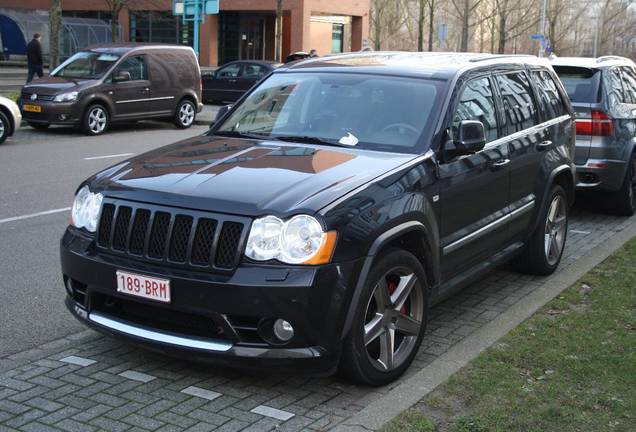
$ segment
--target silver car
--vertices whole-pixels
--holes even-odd
[[[563,83],[575,109],[576,121],[576,151],[575,160],[577,172],[577,189],[598,193],[608,210],[621,215],[633,215],[636,209],[636,102],[636,63],[626,58],[615,56],[607,56],[598,58],[555,58],[552,62],[554,69]]]
[[[15,102],[5,97],[0,96],[0,145],[10,136],[12,136],[15,131],[20,125],[22,118],[19,108]]]

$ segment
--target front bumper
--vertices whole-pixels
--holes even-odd
[[[577,165],[576,168],[577,189],[580,191],[592,191],[601,190],[616,191],[622,186],[626,169],[626,162],[619,160],[595,159],[588,159],[584,165]]]
[[[76,101],[72,102],[60,102],[44,101],[38,100],[34,102],[27,100],[19,100],[19,105],[23,120],[32,123],[68,125],[79,125],[81,117],[81,110],[79,105]],[[25,104],[36,105],[41,107],[42,111],[38,113],[27,111],[23,108]]]
[[[67,289],[66,305],[76,318],[98,331],[134,342],[156,351],[183,358],[249,368],[269,368],[321,374],[331,374],[337,366],[345,317],[356,280],[363,260],[317,267],[289,267],[243,264],[231,275],[219,275],[160,266],[100,253],[95,249],[92,239],[70,226],[61,241],[61,259],[63,276]],[[161,304],[116,292],[116,269],[170,279],[172,303]],[[259,325],[267,326],[273,318],[282,318],[290,322],[295,330],[294,338],[287,344],[269,342],[260,336]],[[200,327],[192,330],[183,323],[190,320],[208,322],[214,334],[202,334]],[[137,312],[126,315],[126,310]],[[159,316],[168,318],[160,321]]]

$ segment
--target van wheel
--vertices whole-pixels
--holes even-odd
[[[352,327],[344,342],[339,372],[344,377],[372,386],[379,386],[394,381],[404,373],[416,355],[424,335],[428,316],[428,292],[424,269],[416,257],[407,251],[396,249],[389,249],[379,257],[374,264],[360,297],[352,323]]]
[[[49,128],[50,124],[48,123],[47,123],[28,122],[27,122],[29,126],[35,129],[40,130],[44,130],[48,128]]]
[[[632,216],[636,210],[636,154],[633,154],[628,165],[623,183],[620,189],[612,194],[608,202],[612,207],[611,209],[615,214],[623,216]]]
[[[193,102],[187,99],[184,99],[178,104],[174,120],[176,126],[181,129],[185,129],[190,127],[194,122],[196,115],[196,111],[195,106]]]
[[[107,109],[103,106],[99,104],[89,106],[89,107],[85,112],[82,123],[82,128],[85,134],[94,136],[99,135],[105,132],[109,125],[109,114]]]
[[[9,134],[10,127],[10,123],[8,118],[4,113],[0,111],[0,144],[4,143],[4,142],[7,138]]]
[[[518,270],[526,273],[538,275],[548,275],[553,273],[559,265],[566,242],[569,217],[568,199],[565,190],[559,185],[554,185],[550,192],[545,209],[540,213],[540,224],[531,236],[524,252],[512,262]]]

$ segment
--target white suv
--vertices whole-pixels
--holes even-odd
[[[5,97],[0,96],[0,145],[10,136],[12,136],[15,131],[20,125],[22,117],[19,108],[15,102]]]

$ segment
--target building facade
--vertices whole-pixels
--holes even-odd
[[[334,52],[355,51],[362,49],[368,36],[369,20],[369,0],[283,0],[282,49],[283,59],[288,53],[317,49],[319,56]],[[200,28],[200,62],[202,66],[216,66],[233,60],[244,59],[275,60],[275,50],[276,0],[220,0],[220,14],[207,16]],[[172,15],[172,0],[129,0],[117,16],[121,41],[193,44],[193,24]],[[114,18],[105,0],[63,0],[63,16],[70,17],[98,19],[109,23]],[[2,8],[24,11],[48,11],[51,0],[2,0]]]

